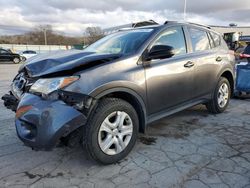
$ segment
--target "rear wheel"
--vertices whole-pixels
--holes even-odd
[[[130,104],[123,100],[115,98],[106,98],[101,101],[95,111],[90,115],[89,120],[85,128],[84,144],[89,155],[95,160],[102,163],[107,164],[114,163],[122,159],[127,156],[134,146],[136,142],[137,134],[138,134],[139,122],[137,114],[133,107]]]
[[[220,113],[224,112],[227,107],[228,106],[231,95],[231,89],[229,81],[226,78],[222,77],[221,77],[219,81],[213,94],[212,98],[206,105],[207,108],[209,112],[216,114],[216,113]]]
[[[20,58],[16,57],[13,59],[13,63],[16,64],[20,63]]]
[[[27,57],[22,56],[21,58],[24,63],[27,59],[25,58]]]

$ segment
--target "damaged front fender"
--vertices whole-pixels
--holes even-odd
[[[89,114],[96,105],[97,101],[96,99],[88,95],[85,95],[85,94],[68,91],[63,90],[59,90],[58,93],[58,99],[63,101],[67,104],[73,107],[82,113],[87,117],[89,116]]]

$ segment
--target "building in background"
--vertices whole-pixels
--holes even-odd
[[[236,26],[232,27],[228,26],[210,26],[210,27],[218,32],[222,33],[220,34],[233,33],[239,33],[244,36],[246,35],[250,35],[250,26]]]
[[[243,38],[248,37],[250,36],[250,26],[241,26],[233,25],[232,27],[231,23],[229,26],[210,26],[211,28],[220,33],[224,36],[224,38],[228,45],[230,49],[235,50],[239,47],[239,40],[240,42]]]

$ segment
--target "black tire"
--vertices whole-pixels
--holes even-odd
[[[224,112],[228,105],[231,97],[231,89],[229,81],[224,77],[221,77],[218,82],[213,94],[212,93],[212,98],[206,105],[207,108],[210,113],[216,114]],[[224,107],[220,107],[218,101],[218,96],[219,90],[222,85],[222,84],[226,84],[228,87],[228,98],[227,102]]]
[[[16,57],[14,58],[13,59],[13,63],[15,64],[19,64],[21,60],[19,59],[21,58]]]
[[[115,163],[126,157],[133,148],[136,142],[137,137],[139,128],[139,123],[138,116],[135,110],[132,105],[125,101],[121,99],[115,98],[103,98],[99,103],[95,110],[90,114],[89,118],[84,130],[83,145],[86,147],[84,147],[91,158],[103,164],[108,164]],[[102,123],[109,114],[110,114],[117,111],[123,111],[127,113],[130,117],[132,121],[133,127],[133,132],[130,141],[123,151],[117,154],[113,155],[108,155],[102,151],[101,147],[99,146],[98,139],[98,135],[100,127]]]
[[[26,57],[22,56],[21,58],[23,63],[24,62],[27,60]]]

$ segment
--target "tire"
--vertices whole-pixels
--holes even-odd
[[[21,58],[15,57],[13,60],[14,65],[15,64],[19,64],[21,60],[19,59]]]
[[[24,62],[27,60],[26,57],[22,56],[21,58],[23,63]]]
[[[224,77],[221,77],[215,89],[213,95],[212,93],[212,98],[206,105],[207,108],[210,113],[216,114],[224,112],[228,105],[231,97],[231,89],[229,81]],[[227,100],[223,99],[226,101],[220,103],[219,95],[220,96],[221,96],[220,89],[220,88],[224,86],[228,88]],[[227,97],[226,96],[225,94],[225,97],[221,97],[223,98]],[[225,91],[224,93],[226,93]]]
[[[98,105],[95,109],[90,115],[84,131],[83,143],[84,147],[91,158],[103,164],[108,164],[115,163],[126,157],[133,148],[136,142],[137,137],[139,128],[139,123],[138,116],[135,110],[132,105],[125,101],[121,99],[115,98],[105,98],[100,101]],[[105,131],[103,127],[109,127],[117,124],[117,122],[122,122],[111,132],[113,135]],[[133,131],[125,136],[120,136],[126,132],[117,132],[120,126],[122,123],[121,130],[128,130]],[[108,146],[103,143],[109,139],[113,141],[109,142],[114,144]],[[119,117],[125,120],[123,121],[119,121],[117,120]],[[104,121],[109,122],[109,124],[104,123]],[[120,149],[122,145],[124,149],[120,150]],[[117,147],[117,143],[119,143],[119,147]],[[113,130],[111,129],[107,129],[108,131]],[[121,139],[123,144],[121,144]],[[106,147],[101,147],[105,145]],[[110,124],[111,119],[112,123]]]

